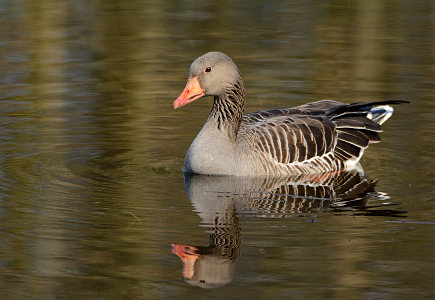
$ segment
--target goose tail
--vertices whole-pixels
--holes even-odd
[[[367,116],[367,118],[381,125],[391,117],[394,111],[393,107],[388,105],[384,105],[380,106],[372,107],[369,112]]]

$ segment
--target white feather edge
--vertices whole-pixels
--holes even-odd
[[[381,125],[391,117],[394,111],[393,107],[392,107],[388,105],[384,105],[382,106],[377,106],[372,108],[367,116],[367,118],[371,119],[372,121],[373,117],[373,113],[374,114],[379,110],[378,114],[379,113],[381,113],[381,111],[386,111],[382,114],[384,114],[380,120],[377,123]]]

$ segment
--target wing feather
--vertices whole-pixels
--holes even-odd
[[[357,130],[351,129],[344,129],[344,128],[338,130],[338,139],[342,141],[345,141],[356,146],[360,148],[367,148],[368,145],[370,141],[368,137],[363,133]]]
[[[351,157],[359,157],[361,149],[361,148],[345,141],[339,139],[337,142],[335,151],[337,151],[339,149],[343,151],[349,155]]]
[[[298,171],[302,173],[306,171],[300,163],[304,163],[308,160],[313,163],[313,167],[322,170],[328,170],[328,166],[332,168],[344,167],[347,161],[359,159],[363,151],[371,143],[375,143],[380,141],[379,133],[383,131],[378,121],[387,117],[373,117],[373,113],[383,114],[390,113],[386,108],[376,110],[376,105],[383,104],[399,104],[405,102],[396,100],[379,102],[346,104],[330,100],[323,100],[287,109],[276,109],[251,113],[243,116],[242,123],[238,134],[244,138],[253,137],[252,142],[256,152],[260,153],[262,163],[270,172],[277,164],[292,165]]]

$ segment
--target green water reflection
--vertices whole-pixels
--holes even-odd
[[[268,299],[278,297],[308,298],[429,297],[434,294],[434,177],[433,166],[435,101],[434,55],[435,7],[430,1],[251,1],[19,1],[0,1],[0,267],[0,298],[88,299],[237,298],[242,291],[246,298]],[[170,243],[208,246],[209,230],[201,218],[201,212],[186,194],[181,170],[184,154],[209,113],[210,100],[205,99],[176,112],[172,111],[172,102],[184,86],[189,65],[197,56],[211,50],[225,51],[234,59],[242,72],[247,90],[247,111],[290,106],[325,98],[347,101],[398,99],[412,100],[410,105],[398,107],[393,117],[386,123],[382,143],[370,146],[361,162],[370,180],[377,180],[376,190],[386,193],[391,199],[370,199],[366,205],[379,213],[329,209],[313,215],[287,210],[287,218],[275,218],[257,210],[239,212],[240,252],[231,281],[223,287],[211,290],[194,287],[183,280],[181,262],[171,251]]]

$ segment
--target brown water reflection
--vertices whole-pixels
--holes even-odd
[[[194,208],[200,217],[202,226],[208,228],[209,238],[209,246],[193,246],[172,243],[172,253],[179,256],[183,264],[183,276],[189,284],[206,288],[216,288],[224,286],[233,280],[235,263],[239,259],[241,244],[241,231],[239,217],[248,216],[272,218],[281,218],[302,216],[309,217],[314,222],[316,217],[324,211],[349,212],[354,215],[400,216],[406,212],[389,208],[383,205],[368,205],[369,199],[386,200],[390,198],[386,195],[375,190],[376,181],[364,177],[363,169],[350,171],[339,172],[316,175],[302,175],[284,178],[262,178],[222,177],[199,175],[185,175],[185,184],[186,192]]]
[[[0,5],[0,298],[97,299],[237,298],[242,291],[247,298],[370,298],[431,297],[434,293],[434,169],[433,162],[435,101],[434,53],[435,7],[431,1],[280,1],[103,1],[5,0]],[[299,216],[294,218],[260,218],[258,209],[236,211],[241,232],[240,255],[232,282],[212,291],[191,286],[182,280],[179,259],[168,251],[170,243],[204,245],[210,234],[206,233],[185,192],[181,170],[184,154],[210,111],[210,101],[206,99],[177,112],[172,111],[172,102],[184,85],[187,68],[195,57],[211,50],[225,51],[233,58],[242,72],[247,91],[247,111],[292,106],[315,100],[329,98],[345,101],[404,99],[413,101],[410,105],[400,107],[386,124],[381,143],[372,146],[366,151],[361,163],[370,178],[377,179],[376,189],[390,195],[390,200],[369,200],[367,209],[338,211],[330,208],[320,213],[309,214],[287,211],[286,216]],[[382,209],[407,212],[399,214],[408,223],[392,223],[396,218]]]

